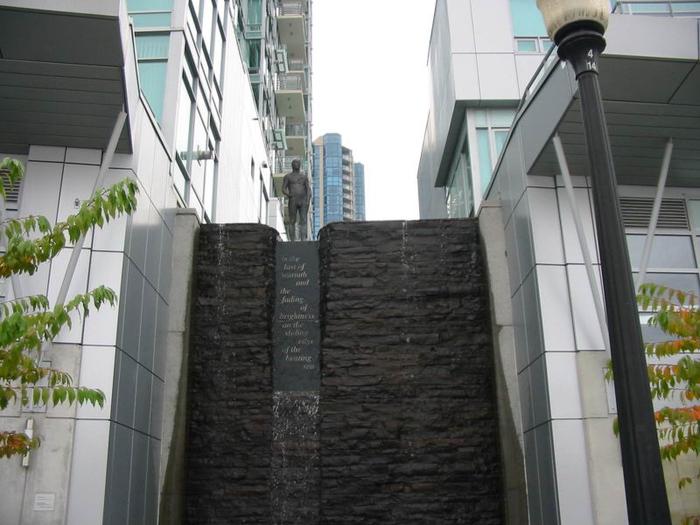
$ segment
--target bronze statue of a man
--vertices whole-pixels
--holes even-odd
[[[284,176],[282,192],[288,199],[288,214],[289,234],[290,240],[306,240],[307,236],[307,220],[308,210],[311,194],[311,190],[307,176],[300,169],[301,162],[297,159],[292,160],[292,172],[288,173]],[[299,233],[296,232],[296,228],[299,228]],[[297,215],[299,219],[297,226]]]

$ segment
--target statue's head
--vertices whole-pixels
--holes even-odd
[[[300,169],[301,164],[299,160],[298,159],[294,159],[291,164],[293,172],[294,171],[299,171]]]

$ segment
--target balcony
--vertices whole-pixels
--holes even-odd
[[[279,116],[296,118],[304,120],[306,116],[306,112],[304,99],[305,81],[305,75],[297,73],[278,74],[277,85],[277,89],[275,93],[277,107]]]
[[[286,2],[278,7],[277,14],[277,19],[279,39],[282,44],[287,46],[290,56],[299,59],[306,55],[307,25],[306,6],[306,2]]]
[[[288,59],[288,67],[290,71],[304,71],[305,69],[307,64],[306,60],[302,59]]]
[[[248,22],[245,26],[244,35],[245,39],[250,40],[258,39],[262,39],[263,35],[262,23],[254,23]]]
[[[306,152],[306,148],[307,126],[303,124],[287,124],[285,129],[287,142],[287,154],[290,156],[305,156]]]
[[[300,91],[305,92],[307,88],[305,74],[298,72],[291,72],[283,74],[279,74],[277,78],[277,90]]]

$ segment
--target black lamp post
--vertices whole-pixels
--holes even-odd
[[[536,0],[543,15],[549,35],[557,45],[559,57],[573,65],[578,83],[590,166],[607,317],[620,431],[621,449],[629,525],[666,525],[671,523],[648,379],[634,286],[618,201],[615,173],[598,79],[598,59],[605,47],[604,32],[607,26],[610,6],[608,0]]]

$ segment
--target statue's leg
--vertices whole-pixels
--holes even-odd
[[[293,197],[288,197],[288,236],[290,241],[294,241],[297,240],[296,232],[295,231],[297,219],[297,203]]]
[[[299,220],[301,233],[300,240],[306,241],[308,237],[307,230],[307,225],[308,209],[309,205],[308,201],[305,201],[300,204],[299,209]]]

